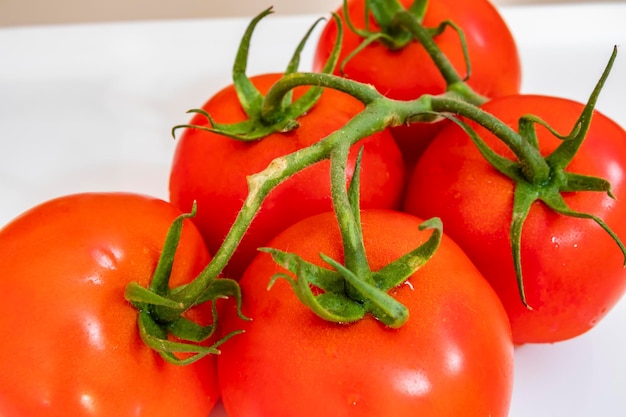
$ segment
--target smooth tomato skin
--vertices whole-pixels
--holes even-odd
[[[329,134],[340,129],[355,115],[363,109],[363,104],[346,94],[328,89],[313,108],[299,119],[300,127],[290,132],[273,134],[257,141],[245,143],[223,136],[196,129],[185,130],[178,142],[171,170],[170,183],[170,201],[184,211],[189,210],[194,200],[198,202],[198,214],[193,220],[201,231],[211,252],[216,252],[234,221],[248,193],[247,176],[264,170],[274,158],[291,153],[317,142]],[[286,227],[308,216],[331,209],[329,161],[321,161],[301,171],[274,189],[267,198],[225,270],[225,276],[238,279],[257,252],[258,248]],[[354,146],[347,169],[351,177],[358,148],[364,147],[361,180],[361,202],[363,208],[399,208],[405,185],[405,169],[401,154],[390,133],[383,131],[363,139]],[[217,122],[230,123],[245,120],[246,116],[240,106],[233,87],[229,86],[216,94],[203,107]],[[279,78],[281,74],[265,74],[251,79],[263,94]],[[198,125],[206,125],[205,117],[197,116],[190,123]],[[304,91],[297,88],[293,97],[297,97]]]
[[[0,335],[0,415],[13,417],[50,416],[100,417],[109,416],[157,417],[178,415],[204,417],[209,414],[219,397],[214,357],[207,357],[186,368],[169,364],[142,342],[137,329],[137,312],[124,298],[125,285],[132,280],[146,286],[152,276],[169,224],[181,213],[165,201],[133,194],[111,193],[92,193],[61,197],[42,204],[24,213],[0,231],[0,267],[3,273],[0,283]],[[210,259],[200,235],[191,222],[186,221],[173,269],[172,285],[190,281]]]
[[[592,220],[570,218],[553,213],[542,203],[534,203],[524,226],[521,241],[521,257],[526,297],[532,311],[522,305],[517,287],[510,246],[509,231],[512,212],[513,183],[490,166],[463,132],[455,126],[450,126],[436,137],[416,166],[408,187],[404,210],[419,216],[441,216],[446,231],[467,253],[498,293],[510,317],[514,340],[517,344],[555,342],[572,338],[589,330],[618,302],[625,290],[626,280],[623,257],[616,243]],[[586,139],[567,171],[604,178],[612,184],[615,200],[600,192],[566,193],[562,196],[572,209],[595,214],[605,221],[622,239],[626,239],[626,216],[624,172],[626,165],[626,134],[622,128],[596,111]],[[494,100],[482,107],[515,129],[522,114],[535,114],[564,134],[569,133],[582,110],[582,104],[559,98],[525,95],[515,95]],[[484,140],[498,153],[512,158],[510,151],[492,135],[474,123],[470,123]],[[561,142],[538,126],[540,149],[545,156]]]
[[[444,238],[442,245],[427,265],[391,293],[411,310],[408,322],[398,330],[392,330],[371,317],[350,325],[333,324],[320,319],[299,301],[286,281],[280,279],[268,290],[269,278],[282,271],[265,252],[257,256],[240,281],[244,297],[243,311],[253,321],[242,323],[231,310],[224,315],[223,330],[243,328],[245,333],[229,341],[218,358],[218,371],[223,403],[229,417],[244,417],[395,416],[483,416],[504,417],[508,414],[513,372],[513,348],[509,326],[505,312],[492,289],[467,258],[451,240]],[[381,210],[365,210],[362,219],[365,244],[371,266],[375,270],[413,249],[428,238],[430,231],[418,232],[420,220],[404,213]],[[306,219],[289,228],[270,242],[269,246],[297,253],[306,260],[320,264],[319,252],[323,252],[337,260],[342,261],[341,240],[333,213],[324,213]]]
[[[518,93],[521,85],[521,65],[516,43],[505,21],[489,0],[437,0],[430,1],[423,21],[424,27],[437,27],[441,22],[449,20],[457,24],[463,31],[466,37],[472,71],[468,84],[478,93],[486,97],[495,97]],[[375,86],[382,94],[394,99],[405,100],[416,99],[424,94],[439,94],[445,92],[446,84],[441,74],[420,43],[414,42],[401,50],[391,51],[379,42],[373,42],[348,61],[344,68],[345,77]],[[393,128],[392,132],[409,162],[414,163],[428,143],[448,122],[420,123]],[[459,37],[453,30],[449,28],[434,40],[463,78],[467,72]],[[315,53],[314,68],[319,71],[329,56],[337,36],[337,28],[334,20],[330,18],[320,37]],[[344,35],[339,63],[360,45],[363,40],[347,28],[344,20]],[[348,13],[355,27],[364,29],[364,0],[349,0]],[[407,9],[414,0],[400,0]],[[378,26],[370,18],[370,27],[373,31]],[[336,11],[343,21],[343,7]]]

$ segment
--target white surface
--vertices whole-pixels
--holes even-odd
[[[106,1],[84,0],[56,0],[52,1],[30,0],[1,0],[0,5],[0,26],[7,25],[60,24],[76,22],[102,22],[156,19],[195,18],[246,16],[252,16],[266,6],[273,5],[279,14],[328,13],[341,5],[341,0],[276,0],[261,2],[257,0],[141,0],[110,0]],[[491,0],[497,5],[551,3],[567,3],[591,2],[595,0]]]
[[[187,121],[186,109],[199,106],[214,92],[230,82],[230,65],[247,20],[196,20],[163,22],[0,29],[0,226],[35,203],[69,192],[101,190],[130,190],[166,198],[168,169],[174,147],[169,128]],[[626,25],[626,4],[562,6],[509,7],[501,9],[517,38],[524,65],[524,91],[557,95],[584,102],[605,65],[614,44],[622,45],[621,53],[598,104],[599,109],[626,127]],[[593,331],[572,341],[551,345],[520,347],[516,354],[516,379],[510,417],[623,417],[626,409],[626,331],[626,301],[622,302]],[[300,36],[316,16],[292,17],[271,17],[261,23],[254,37],[249,74],[282,70]],[[303,68],[308,68],[311,49],[305,50]],[[220,408],[211,417],[225,416]]]

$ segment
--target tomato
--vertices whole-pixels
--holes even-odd
[[[514,183],[487,163],[464,132],[455,125],[447,128],[436,137],[416,166],[407,191],[405,210],[416,215],[441,217],[447,233],[457,242],[474,262],[498,293],[509,315],[515,343],[552,342],[568,339],[583,333],[595,325],[621,297],[626,285],[623,256],[616,242],[593,220],[567,217],[557,214],[540,202],[533,203],[521,235],[521,264],[526,297],[531,311],[522,304],[517,286],[511,250],[510,235]],[[626,164],[626,132],[615,123],[596,111],[585,140],[566,171],[603,178],[610,181],[616,200],[601,192],[575,192],[563,193],[564,200],[572,209],[593,214],[604,220],[618,236],[626,237],[626,205],[622,202],[626,196],[625,170]],[[482,108],[516,129],[518,120],[524,113],[537,115],[563,134],[570,133],[584,105],[566,99],[529,95],[515,95],[490,101]],[[470,121],[471,125],[493,150],[513,160],[511,152],[502,143],[484,129]],[[542,127],[536,127],[541,153],[546,156],[562,142]]]
[[[465,35],[471,63],[471,76],[467,84],[478,93],[486,97],[496,97],[520,92],[521,66],[515,41],[508,27],[496,8],[487,0],[430,0],[423,22],[424,27],[436,27],[442,22],[450,20],[460,27]],[[379,42],[373,42],[350,59],[344,67],[344,76],[376,87],[378,91],[393,99],[408,100],[415,99],[424,94],[439,94],[445,91],[446,85],[443,77],[420,43],[412,42],[402,49],[392,51]],[[393,128],[392,132],[409,162],[415,161],[432,138],[446,123],[439,122],[430,124],[420,123]],[[436,43],[463,78],[467,73],[459,36],[449,27],[445,32],[435,38]],[[319,39],[314,60],[314,68],[319,71],[328,57],[337,36],[337,29],[334,20],[330,18]],[[339,62],[343,62],[360,44],[363,39],[350,30],[345,30]],[[355,27],[364,29],[364,5],[366,0],[349,0],[348,13]],[[372,31],[379,28],[371,18],[369,24]],[[410,6],[414,0],[400,0],[405,7]],[[345,22],[343,10],[339,8],[337,12]]]
[[[61,197],[42,204],[21,215],[0,231],[0,267],[3,272],[0,287],[2,298],[0,305],[0,416],[170,416],[177,415],[207,417],[219,397],[214,357],[206,357],[186,367],[169,364],[141,341],[137,326],[137,310],[124,299],[124,289],[131,280],[147,286],[155,268],[169,225],[181,213],[164,201],[134,194],[94,193]],[[171,279],[174,286],[192,280],[210,259],[200,235],[191,222],[186,220]]]
[[[296,151],[317,142],[329,134],[342,128],[346,122],[363,109],[363,104],[346,94],[332,90],[325,90],[316,105],[299,119],[300,127],[289,132],[272,134],[258,141],[242,142],[227,137],[197,129],[185,129],[178,142],[171,170],[170,183],[170,199],[174,205],[184,211],[189,211],[193,201],[197,200],[198,211],[194,221],[203,235],[211,252],[215,253],[229,230],[248,193],[246,176],[263,171],[274,158]],[[225,275],[231,278],[239,278],[257,250],[276,234],[288,226],[307,216],[331,209],[329,164],[327,160],[313,165],[296,174],[271,192],[225,270]],[[361,181],[361,203],[364,208],[399,208],[405,182],[403,161],[399,149],[388,131],[382,131],[358,142],[350,159],[349,172],[353,171],[357,147],[364,147]],[[212,97],[203,107],[217,122],[232,123],[246,119],[233,87],[229,86]],[[250,79],[263,94],[279,79],[280,74],[264,74]],[[198,114],[190,124],[207,125],[206,119]],[[297,88],[293,97],[297,97],[304,91]]]
[[[218,372],[224,406],[229,417],[247,417],[268,416],[280,417],[359,416],[482,416],[502,417],[507,416],[512,387],[513,349],[509,325],[503,308],[492,289],[460,249],[445,236],[439,248],[423,268],[389,293],[409,308],[410,318],[400,329],[391,329],[370,316],[352,324],[337,324],[324,321],[299,302],[287,281],[278,279],[268,291],[269,280],[277,273],[285,273],[267,253],[258,254],[239,282],[244,293],[243,312],[253,320],[244,324],[245,333],[228,341],[218,359]],[[414,249],[427,239],[431,232],[417,230],[421,220],[405,213],[382,210],[363,210],[362,221],[365,247],[372,270],[376,270]],[[267,246],[298,254],[306,261],[321,265],[319,254],[323,253],[341,262],[343,258],[341,238],[333,213],[323,213],[306,219],[287,229],[270,242]],[[241,320],[226,310],[222,324],[224,330],[241,327]]]

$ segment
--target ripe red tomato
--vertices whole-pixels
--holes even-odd
[[[626,275],[623,256],[614,240],[592,220],[567,217],[555,213],[539,202],[534,203],[524,224],[521,239],[521,260],[526,299],[532,310],[523,307],[517,286],[510,245],[510,231],[514,185],[511,180],[498,172],[483,158],[466,134],[456,125],[451,125],[436,137],[416,166],[407,191],[405,210],[416,215],[441,217],[446,231],[467,253],[498,293],[510,317],[515,343],[554,342],[574,337],[593,327],[621,297],[626,287]],[[572,209],[597,215],[624,240],[626,236],[626,205],[623,201],[626,197],[625,169],[626,165],[626,132],[614,122],[596,111],[585,141],[566,171],[604,178],[612,184],[615,200],[601,192],[562,193],[564,200]],[[519,117],[526,114],[537,115],[563,134],[569,133],[582,111],[582,104],[554,97],[516,95],[493,100],[483,106],[484,110],[516,129]],[[547,155],[562,142],[542,127],[537,127],[537,134],[542,155]],[[470,125],[499,154],[514,159],[511,153],[497,138],[471,121]]]
[[[137,311],[124,298],[125,287],[131,280],[147,286],[154,271],[168,227],[180,212],[164,201],[138,195],[110,193],[73,195],[51,200],[28,211],[0,230],[0,267],[3,272],[0,287],[2,298],[0,305],[0,415],[13,417],[50,416],[208,416],[219,397],[214,357],[206,357],[189,366],[182,367],[167,363],[140,340],[137,325]],[[186,220],[172,275],[172,285],[179,285],[192,279],[210,259],[200,235],[191,222]]]
[[[244,324],[245,333],[228,341],[218,359],[218,372],[224,407],[230,417],[271,416],[275,417],[414,416],[481,416],[504,417],[508,414],[513,372],[513,347],[507,317],[495,293],[469,260],[453,242],[444,236],[439,249],[424,267],[390,293],[410,309],[410,318],[400,329],[390,329],[370,316],[350,325],[335,324],[322,320],[301,303],[285,280],[279,280],[268,290],[268,284],[274,274],[284,272],[267,253],[258,254],[240,281],[244,295],[243,312],[253,320]],[[414,249],[428,238],[431,232],[417,230],[421,220],[400,212],[380,210],[364,210],[362,220],[365,246],[372,269],[376,270]],[[342,244],[334,213],[324,213],[306,219],[289,228],[272,240],[268,246],[298,254],[305,260],[320,265],[320,252],[341,262],[343,258]],[[241,321],[226,309],[223,324],[225,330],[241,327]]]
[[[519,92],[521,81],[521,65],[515,41],[508,27],[496,8],[487,0],[430,0],[423,22],[425,27],[436,27],[442,22],[450,20],[462,29],[466,37],[472,71],[468,84],[478,93],[486,97],[496,97]],[[408,100],[415,99],[424,94],[439,94],[445,91],[446,85],[443,77],[420,43],[412,42],[402,49],[391,51],[379,42],[373,42],[349,60],[344,69],[346,77],[375,86],[381,93],[393,99]],[[392,132],[409,162],[414,162],[432,138],[446,123],[430,124],[421,123],[393,128]],[[462,77],[466,75],[466,66],[459,36],[449,27],[445,32],[435,38],[436,43]],[[320,37],[315,54],[314,69],[320,70],[330,54],[337,35],[335,20],[330,18]],[[340,58],[340,64],[359,46],[363,39],[350,30],[345,29]],[[355,27],[364,29],[364,0],[348,0],[348,14]],[[372,18],[369,23],[371,31],[379,28]],[[415,0],[400,0],[405,7],[409,7]],[[345,22],[342,7],[336,11]]]
[[[173,204],[184,211],[189,211],[194,200],[197,200],[198,211],[194,221],[203,235],[210,251],[214,254],[229,230],[248,193],[246,176],[263,171],[274,158],[296,151],[317,142],[329,134],[342,128],[346,122],[363,109],[363,105],[349,95],[333,90],[325,90],[316,105],[299,119],[300,127],[289,132],[272,134],[258,141],[242,142],[227,137],[197,129],[187,129],[179,139],[171,170],[170,185],[170,197]],[[304,217],[331,209],[329,163],[325,160],[305,169],[283,183],[271,192],[225,270],[225,275],[231,278],[239,278],[259,248],[280,231]],[[361,203],[364,208],[399,208],[404,186],[404,167],[400,151],[388,131],[382,131],[357,142],[349,162],[349,171],[353,171],[357,147],[364,147],[361,180]],[[238,122],[246,119],[233,87],[229,86],[210,99],[203,107],[217,122],[226,123]],[[267,74],[251,78],[253,82],[263,94],[279,79],[280,74]],[[198,114],[190,124],[207,125],[207,120]],[[297,88],[294,93],[295,99],[305,90]]]

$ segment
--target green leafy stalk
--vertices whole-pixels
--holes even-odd
[[[333,202],[333,206],[341,232],[344,249],[344,261],[348,269],[352,271],[364,281],[368,283],[373,283],[365,251],[360,221],[360,191],[358,187],[360,172],[360,166],[363,149],[360,150],[350,187],[351,193],[349,194],[346,188],[346,176],[348,159],[350,148],[349,144],[341,143],[332,150],[330,155],[331,171],[331,191]],[[353,184],[355,177],[357,182]]]
[[[441,221],[432,219],[421,226],[434,230],[425,244],[378,271],[371,271],[368,264],[360,226],[358,164],[355,176],[347,187],[345,170],[350,147],[363,138],[389,127],[435,116],[449,117],[466,131],[484,157],[498,170],[516,182],[511,228],[512,250],[522,299],[525,303],[520,254],[523,225],[532,203],[541,201],[557,212],[565,215],[594,220],[613,237],[626,257],[626,249],[619,239],[602,220],[590,214],[576,212],[566,206],[560,193],[568,191],[601,191],[613,196],[607,181],[564,171],[578,150],[588,130],[597,98],[615,58],[615,52],[575,126],[568,135],[560,135],[542,121],[532,116],[525,116],[520,120],[518,132],[476,106],[483,99],[464,88],[464,82],[433,46],[432,36],[452,24],[446,23],[433,31],[422,27],[414,14],[425,8],[424,0],[410,11],[396,10],[387,17],[390,26],[403,28],[423,43],[448,81],[448,92],[438,96],[425,95],[412,101],[399,101],[387,99],[370,86],[327,74],[295,73],[303,43],[299,45],[287,69],[287,74],[274,84],[265,97],[260,96],[245,74],[247,52],[253,28],[270,10],[263,11],[252,23],[243,38],[233,72],[239,97],[250,120],[229,126],[217,124],[206,114],[210,127],[184,125],[175,127],[199,128],[244,140],[256,140],[271,132],[297,128],[297,117],[310,109],[322,88],[332,88],[353,95],[367,106],[342,128],[308,147],[276,159],[264,170],[248,177],[248,194],[237,217],[223,243],[205,269],[190,283],[173,289],[169,288],[169,277],[183,222],[194,213],[183,215],[173,223],[153,280],[148,289],[132,282],[126,289],[126,298],[139,309],[138,323],[142,338],[167,360],[176,363],[185,363],[217,351],[217,347],[235,333],[229,335],[208,347],[198,344],[213,336],[217,320],[217,310],[213,308],[213,325],[202,326],[183,317],[185,311],[202,303],[232,296],[241,305],[240,289],[235,281],[217,278],[229,260],[269,193],[284,181],[305,168],[324,159],[330,159],[333,202],[343,239],[345,265],[321,254],[327,268],[316,266],[294,255],[271,249],[265,249],[289,274],[279,274],[272,280],[283,278],[288,281],[300,299],[321,317],[338,322],[352,322],[370,313],[391,327],[398,327],[408,318],[408,310],[387,293],[425,263],[437,249],[442,236]],[[513,161],[496,154],[460,116],[475,121],[493,133],[513,151],[517,159]],[[539,153],[535,125],[545,126],[564,142],[546,159]],[[292,90],[299,86],[313,86],[306,94],[308,100],[292,102]],[[338,55],[340,40],[326,68],[330,73]],[[395,0],[380,0],[381,5],[387,3],[394,9]],[[322,289],[322,294],[313,293],[311,286]]]
[[[315,163],[329,158],[333,149],[341,144],[354,144],[359,140],[385,128],[386,124],[386,116],[389,109],[385,101],[372,103],[365,109],[348,122],[343,129],[332,133],[325,138],[308,147],[278,158],[272,161],[266,169],[248,177],[248,194],[227,236],[209,264],[201,274],[192,282],[178,293],[172,295],[172,299],[179,302],[185,306],[181,312],[189,306],[193,305],[206,289],[209,283],[219,275],[234,252],[238,244],[261,207],[264,200],[273,189],[287,179],[303,169]]]
[[[325,269],[305,261],[296,255],[268,248],[262,249],[271,254],[279,264],[294,274],[296,278],[284,273],[277,274],[272,278],[270,286],[279,278],[286,279],[300,300],[320,317],[326,320],[341,323],[347,323],[359,320],[369,313],[391,328],[401,327],[408,319],[409,311],[404,305],[387,293],[392,287],[400,284],[432,257],[439,245],[441,234],[440,221],[439,228],[424,245],[375,273],[370,269],[365,250],[360,219],[360,205],[359,182],[363,147],[359,152],[352,178],[347,187],[347,165],[350,148],[350,143],[342,142],[335,145],[330,153],[331,171],[331,189],[334,208],[342,238],[345,265],[321,253],[320,258],[330,266],[332,270]],[[321,294],[314,295],[311,284],[325,291]],[[428,225],[436,225],[436,221],[431,221]]]
[[[125,298],[139,310],[138,317],[139,334],[146,345],[158,352],[166,361],[180,365],[192,363],[209,354],[219,353],[218,346],[239,332],[232,332],[211,345],[201,344],[214,335],[217,327],[218,317],[215,300],[219,298],[232,297],[236,300],[241,318],[241,295],[239,286],[235,281],[224,279],[215,279],[210,282],[203,298],[199,302],[212,301],[212,323],[204,327],[181,316],[180,312],[189,307],[171,298],[174,292],[170,289],[169,282],[177,249],[179,244],[185,220],[194,216],[196,212],[195,202],[192,211],[177,217],[171,224],[166,236],[162,251],[150,284],[147,289],[134,282],[129,283],[125,290]],[[179,340],[170,340],[170,334]],[[173,291],[180,291],[182,286]]]
[[[441,73],[447,85],[447,91],[454,93],[467,102],[476,105],[484,103],[487,99],[476,92],[467,85],[466,81],[470,78],[472,69],[466,38],[462,29],[452,21],[443,21],[433,28],[427,28],[422,23],[428,7],[428,0],[415,0],[409,8],[405,9],[398,0],[366,0],[365,14],[366,29],[360,29],[354,26],[350,18],[347,5],[347,0],[344,0],[343,7],[345,21],[349,29],[363,39],[362,43],[349,54],[340,66],[342,74],[347,63],[369,45],[374,42],[381,42],[391,50],[398,50],[404,48],[410,43],[416,41],[422,45]],[[435,41],[436,37],[440,35],[448,28],[455,31],[460,41],[466,68],[465,76],[461,77],[450,61],[441,50]],[[380,29],[376,31],[369,30],[370,12]]]
[[[293,73],[285,76],[275,83],[266,96],[264,102],[280,103],[287,93],[297,86],[310,85],[350,92],[367,104],[366,108],[352,119],[342,128],[308,147],[273,160],[265,170],[248,177],[248,194],[238,214],[222,244],[213,257],[211,261],[198,277],[187,286],[171,294],[170,300],[180,304],[180,308],[170,310],[171,315],[181,314],[200,300],[212,281],[220,274],[236,249],[239,243],[270,192],[288,178],[307,167],[325,159],[329,159],[333,150],[339,146],[351,146],[359,140],[393,125],[405,124],[410,118],[418,114],[431,112],[430,98],[426,96],[411,102],[400,102],[387,99],[369,86],[328,74],[308,73]]]
[[[563,192],[593,191],[604,192],[614,199],[610,183],[604,179],[565,171],[577,153],[589,130],[596,102],[613,65],[617,52],[615,48],[603,73],[592,92],[577,121],[567,135],[560,134],[547,123],[533,115],[523,116],[519,121],[518,133],[493,116],[477,108],[465,103],[445,98],[432,98],[433,110],[449,112],[473,120],[492,132],[508,145],[517,157],[517,161],[512,161],[494,152],[467,123],[454,116],[448,117],[463,128],[486,160],[501,173],[515,182],[515,188],[510,232],[511,248],[518,287],[522,303],[528,308],[532,308],[527,302],[524,289],[521,255],[523,225],[534,203],[540,201],[557,213],[571,217],[591,220],[598,224],[615,242],[624,256],[624,265],[626,265],[626,247],[620,239],[603,220],[593,214],[576,211],[568,207],[562,196]],[[544,127],[553,135],[562,140],[561,144],[549,155],[544,158],[540,152],[536,132],[536,125]]]
[[[546,182],[550,176],[550,168],[532,140],[528,140],[496,117],[473,105],[446,95],[432,97],[432,110],[443,115],[451,114],[461,116],[474,121],[486,128],[506,144],[509,149],[514,153],[519,162],[519,170],[527,181],[534,184],[541,184]],[[500,156],[491,151],[477,135],[472,133],[467,125],[459,122],[453,116],[452,120],[456,121],[470,136],[481,152],[495,166],[499,165],[497,161],[505,163]]]
[[[220,123],[212,118],[210,114],[202,109],[192,109],[187,112],[203,115],[207,120],[209,125],[195,125],[187,124],[175,126],[172,130],[173,135],[181,128],[202,130],[226,136],[236,140],[247,141],[259,140],[273,133],[280,132],[286,132],[297,128],[299,118],[313,107],[321,95],[323,90],[318,87],[312,87],[296,100],[292,101],[292,90],[282,96],[280,101],[267,101],[246,74],[250,44],[253,32],[259,22],[273,12],[271,8],[262,12],[251,21],[242,38],[233,68],[233,84],[240,104],[247,116],[246,120],[233,124]],[[307,32],[297,47],[284,73],[286,75],[296,72],[299,66],[301,53],[314,28],[323,19],[318,19]],[[337,64],[343,33],[340,27],[336,43],[321,73],[331,73]],[[338,20],[337,16],[333,14],[333,19]]]

